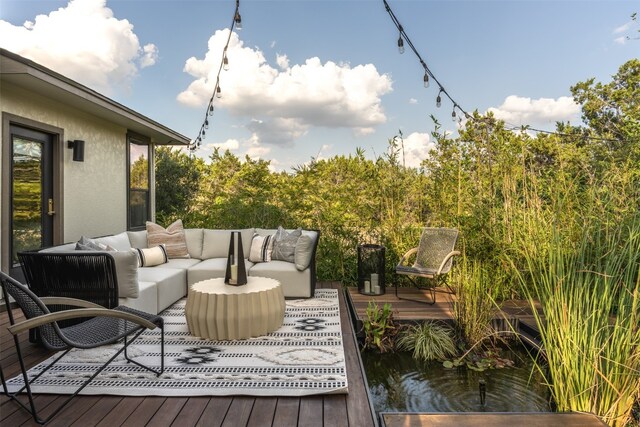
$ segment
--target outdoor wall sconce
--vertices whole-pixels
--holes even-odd
[[[69,140],[68,143],[68,147],[69,149],[73,149],[73,161],[83,162],[84,160],[84,149],[85,141],[83,140],[72,140],[74,141]]]

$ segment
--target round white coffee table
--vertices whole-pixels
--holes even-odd
[[[223,278],[211,279],[198,282],[191,286],[189,290],[185,310],[185,314],[189,330],[192,335],[213,340],[229,340],[242,339],[264,335],[280,328],[283,322],[285,309],[285,299],[279,282],[273,279],[258,277],[248,277],[246,285],[237,286],[225,284]]]

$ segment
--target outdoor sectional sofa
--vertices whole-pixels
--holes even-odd
[[[20,255],[28,284],[33,287],[46,287],[47,276],[51,277],[51,272],[42,271],[55,269],[66,277],[67,282],[71,280],[82,281],[83,275],[86,279],[96,271],[95,258],[114,258],[117,281],[117,303],[150,313],[157,314],[188,294],[188,287],[197,282],[208,279],[225,277],[231,230],[185,229],[184,233],[189,257],[168,259],[166,263],[150,267],[138,267],[138,255],[131,248],[148,248],[147,231],[131,231],[92,240],[111,247],[106,251],[75,250],[77,243],[70,243],[44,249],[36,253]],[[276,234],[276,230],[250,228],[240,230],[244,252],[247,275],[276,279],[280,282],[286,298],[307,298],[313,296],[316,283],[316,270],[315,257],[320,233],[315,230],[301,230],[308,243],[300,250],[308,264],[306,268],[298,262],[275,260],[253,263],[247,259],[254,235],[264,236]],[[50,286],[65,287],[64,283]],[[65,292],[57,290],[58,295]]]

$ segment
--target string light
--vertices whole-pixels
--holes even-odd
[[[239,11],[239,0],[236,0],[236,4],[228,36],[225,45],[223,49],[223,53],[219,68],[217,73],[216,82],[212,95],[207,105],[205,112],[205,117],[197,136],[188,148],[191,152],[197,149],[201,146],[202,141],[206,136],[206,130],[208,130],[210,125],[209,121],[209,117],[213,116],[214,110],[214,100],[222,97],[220,82],[220,75],[223,68],[226,72],[229,68],[229,62],[227,54],[229,43],[234,29],[239,30],[241,29],[241,17]]]
[[[227,49],[225,46],[223,57],[223,69],[224,71],[228,71],[229,69],[229,63],[227,53]]]
[[[471,115],[467,112],[455,101],[444,87],[431,71],[424,61],[388,4],[387,0],[383,0],[384,5],[387,12],[400,33],[398,41],[398,45],[400,53],[404,53],[404,40],[417,57],[425,72],[424,79],[423,77],[425,87],[428,87],[429,76],[437,84],[439,91],[436,100],[436,107],[440,108],[442,101],[441,93],[445,95],[453,105],[451,116],[454,122],[458,119],[457,108],[460,112],[459,119],[461,123],[463,117],[470,120],[486,122],[488,118],[477,118]],[[533,132],[564,137],[578,137],[594,141],[607,142],[621,142],[618,140],[614,140],[600,137],[596,137],[584,135],[574,135],[561,132],[538,129],[527,125],[521,126],[505,123],[505,129],[514,131],[526,129]]]

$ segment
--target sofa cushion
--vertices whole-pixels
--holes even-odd
[[[187,259],[169,259],[167,263],[161,265],[162,268],[166,268],[185,269],[185,270],[201,262],[200,259],[191,258]]]
[[[254,234],[249,252],[248,259],[253,262],[267,262],[271,261],[272,256],[273,242],[273,236],[271,235],[262,236],[256,233]]]
[[[94,239],[97,242],[102,243],[111,247],[118,251],[129,251],[131,248],[131,246],[127,232],[123,232],[118,234],[110,236],[101,237]]]
[[[158,314],[158,296],[156,282],[149,282],[141,281],[138,283],[139,287],[139,297],[136,298],[119,296],[119,304],[149,313],[154,314]]]
[[[281,283],[282,289],[285,297],[290,298],[306,298],[311,297],[311,269],[306,269],[300,272],[293,263],[283,261],[273,260],[271,262],[265,263],[259,263],[252,266],[248,274],[252,277],[265,277],[277,280]]]
[[[141,281],[150,282],[155,282],[157,289],[157,299],[158,311],[162,311],[181,298],[185,296],[187,292],[186,281],[187,270],[156,267],[141,267],[139,270],[139,276]]]
[[[74,243],[69,243],[61,245],[45,248],[39,251],[40,252],[48,253],[49,252],[60,252],[71,251],[75,250],[76,246],[76,245],[75,241]]]
[[[295,246],[294,261],[296,268],[301,271],[309,267],[312,257],[315,243],[311,236],[307,234],[302,234],[299,238]]]
[[[166,229],[159,225],[149,221],[146,222],[147,240],[149,247],[165,244],[169,258],[189,258],[184,229],[181,219],[169,225]]]
[[[147,235],[146,229],[139,231],[126,231],[129,238],[131,248],[148,248]]]
[[[299,228],[290,232],[281,227],[279,227],[275,235],[272,254],[272,260],[279,260],[293,263],[295,260],[295,248],[298,240],[302,233],[301,229]]]
[[[202,260],[213,258],[225,258],[228,256],[231,231],[233,230],[214,230],[204,229],[202,253]],[[241,232],[243,251],[245,257],[248,255],[251,244],[251,240],[255,230],[251,227],[250,229],[236,230]]]
[[[199,263],[189,268],[187,278],[189,286],[200,281],[215,278],[224,278],[227,264],[227,259],[226,256],[223,258],[214,258],[206,259]],[[251,261],[245,260],[245,267],[247,274],[254,264]]]
[[[203,229],[185,229],[185,235],[187,247],[189,254],[191,258],[202,259],[203,238],[204,236]]]
[[[133,248],[132,251],[137,254],[138,260],[138,267],[147,267],[160,265],[168,262],[168,256],[164,244],[163,244],[150,248]]]

